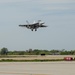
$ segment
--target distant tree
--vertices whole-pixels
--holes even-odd
[[[41,50],[35,49],[33,51],[34,56],[35,55],[39,55],[40,51]]]
[[[53,55],[60,55],[60,50],[54,50],[54,49],[50,51],[50,54]]]
[[[19,55],[24,55],[25,53],[25,51],[18,51]]]
[[[4,48],[1,49],[0,54],[3,55],[7,55],[8,51],[8,49],[4,47]]]
[[[29,55],[32,55],[33,51],[32,49],[29,49],[28,52]]]
[[[29,53],[32,53],[33,50],[31,49],[29,49]]]

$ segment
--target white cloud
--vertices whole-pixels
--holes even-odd
[[[11,2],[18,2],[27,1],[31,2],[32,1],[33,2],[34,1],[42,3],[46,3],[44,4],[49,3],[57,3],[70,2],[75,2],[75,0],[0,0],[0,3],[4,3]]]
[[[75,0],[29,0],[33,2],[31,3],[37,4],[37,7],[39,7],[39,9],[44,10],[63,10],[74,9],[73,5],[70,3],[75,3]],[[36,6],[36,5],[35,4],[35,6]],[[40,6],[41,6],[41,7],[40,8]]]
[[[51,7],[46,7],[42,9],[45,10],[66,10],[70,9],[70,8],[62,6],[58,7],[60,6],[55,6]]]
[[[35,1],[38,2],[42,4],[46,4],[55,3],[66,3],[75,2],[75,0],[39,0]],[[36,0],[31,0],[34,1]]]
[[[0,3],[4,3],[13,2],[17,2],[28,1],[26,0],[0,0]]]
[[[43,3],[60,3],[71,2],[75,2],[75,0],[37,0]]]

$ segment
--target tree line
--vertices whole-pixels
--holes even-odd
[[[31,49],[27,50],[23,51],[25,50],[21,51],[23,50],[17,51],[10,51],[6,48],[4,46],[1,50],[0,48],[0,55],[42,55],[40,54],[49,55],[75,55],[75,50],[69,50],[71,51],[63,49],[61,50],[53,50],[55,49],[51,50],[45,50],[33,49],[35,50]]]

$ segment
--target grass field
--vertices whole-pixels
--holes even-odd
[[[72,57],[74,60],[75,56],[75,55],[47,55],[43,56],[39,55],[9,55],[5,56],[0,56],[0,60],[8,60],[6,59],[13,60],[61,60],[65,58],[63,57]]]

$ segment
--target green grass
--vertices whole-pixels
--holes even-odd
[[[50,59],[38,60],[39,59],[31,60],[19,60],[7,59],[3,59],[1,60],[0,61],[1,62],[43,62],[56,61],[65,61],[62,59],[54,59],[48,60]]]

